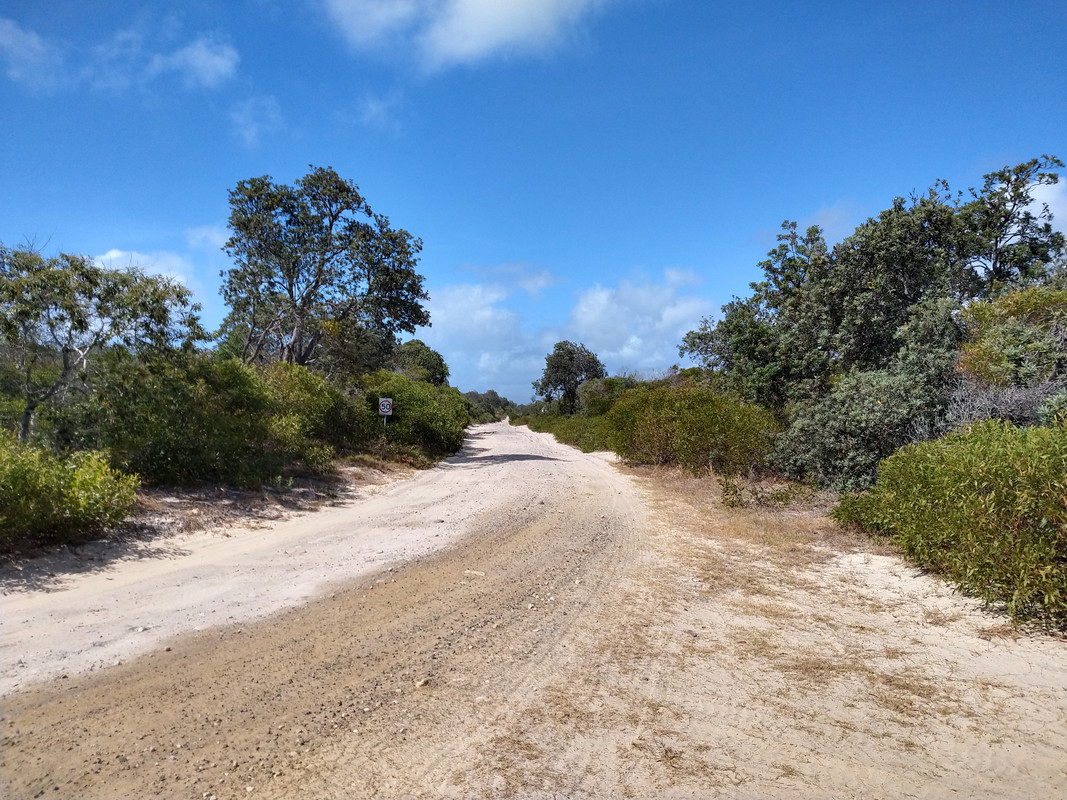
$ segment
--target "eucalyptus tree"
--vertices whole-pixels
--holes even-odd
[[[398,331],[413,332],[417,326],[429,324],[429,316],[421,302],[429,299],[416,268],[423,242],[402,229],[393,229],[387,217],[374,213],[354,182],[341,178],[332,168],[315,167],[292,186],[275,183],[269,175],[240,181],[229,194],[231,236],[223,248],[236,264],[225,272],[222,292],[231,310],[226,326],[241,336],[242,361],[277,360],[303,365],[313,364],[324,342],[332,344],[332,353],[344,353],[347,339],[369,333],[394,343]]]
[[[606,369],[597,356],[582,344],[576,344],[570,341],[560,341],[554,347],[553,352],[546,356],[546,365],[540,380],[533,382],[534,389],[542,397],[549,400],[558,399],[561,412],[569,414],[577,410],[578,404],[578,388],[586,380],[605,377]]]
[[[33,435],[36,414],[42,403],[61,400],[73,383],[88,372],[91,357],[107,346],[121,345],[133,350],[162,350],[179,346],[189,347],[205,337],[197,316],[200,306],[191,302],[191,290],[174,280],[148,275],[134,267],[119,270],[104,268],[85,256],[64,254],[49,259],[30,249],[0,249],[0,334],[18,374],[24,403],[19,429],[19,438],[25,441]]]

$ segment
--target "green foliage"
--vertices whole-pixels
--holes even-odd
[[[1053,156],[1044,155],[1012,167],[1005,167],[984,176],[984,184],[980,191],[970,190],[973,200],[961,208],[958,215],[965,235],[964,248],[968,270],[979,284],[985,296],[995,296],[1007,289],[1021,287],[1045,277],[1050,266],[1063,255],[1065,236],[1051,227],[1052,216],[1047,205],[1034,202],[1034,187],[1058,184],[1058,174],[1052,171],[1065,165]]]
[[[626,391],[635,387],[638,383],[637,379],[629,376],[615,376],[588,379],[578,387],[578,396],[579,404],[583,414],[589,417],[596,417],[606,414],[611,408]]]
[[[118,473],[109,467],[103,454],[92,452],[78,452],[63,460],[44,450],[17,442],[10,434],[0,432],[0,551],[7,552],[41,546],[83,540],[123,520],[135,504],[136,477]]]
[[[231,236],[224,248],[236,264],[224,274],[223,294],[232,311],[225,328],[244,334],[240,358],[245,362],[277,360],[304,365],[312,363],[324,340],[333,340],[332,359],[342,364],[351,353],[346,345],[351,337],[361,338],[367,332],[378,341],[391,344],[399,330],[410,332],[430,319],[420,302],[427,299],[422,276],[415,271],[422,242],[401,229],[392,230],[387,217],[373,213],[355,184],[342,178],[331,168],[314,168],[292,186],[274,183],[269,175],[240,181],[229,196]]]
[[[456,388],[441,387],[386,371],[379,371],[364,377],[364,406],[377,415],[378,397],[390,397],[393,401],[393,412],[380,432],[392,444],[418,447],[433,459],[455,453],[462,446],[466,427],[470,421],[469,402]]]
[[[512,425],[527,425],[531,430],[550,433],[561,443],[576,447],[586,453],[611,449],[609,442],[610,426],[605,416],[587,417],[576,415],[537,414],[512,418]]]
[[[1064,389],[1048,398],[1038,411],[1038,415],[1040,423],[1047,426],[1058,425],[1063,426],[1067,425],[1067,389]]]
[[[852,235],[828,250],[817,227],[800,236],[795,223],[785,222],[777,247],[761,265],[765,280],[752,284],[753,295],[725,304],[721,320],[706,319],[685,337],[680,352],[697,357],[714,377],[711,385],[772,408],[791,424],[778,445],[778,461],[793,477],[811,477],[838,487],[860,488],[873,481],[877,462],[917,432],[939,429],[951,400],[962,323],[970,337],[961,361],[964,370],[981,381],[1031,386],[1045,382],[1054,388],[1067,367],[1063,294],[1049,286],[1016,291],[1043,280],[1062,280],[1064,237],[1051,229],[1049,209],[1033,205],[1035,188],[1056,183],[1059,176],[1046,170],[1063,165],[1055,158],[1047,156],[987,175],[985,183],[966,205],[940,181],[924,195],[895,199],[891,207],[857,227]]]
[[[428,346],[420,340],[412,339],[396,348],[393,357],[393,365],[395,369],[417,380],[422,380],[438,386],[448,386],[449,369],[442,355]]]
[[[533,383],[533,388],[539,395],[547,400],[558,400],[561,413],[570,414],[578,411],[578,388],[584,381],[603,377],[607,374],[604,366],[595,355],[582,344],[578,344],[568,341],[561,341],[556,344],[552,353],[546,356],[546,365],[541,379]]]
[[[518,408],[511,400],[500,396],[495,390],[491,389],[483,393],[469,391],[464,394],[470,405],[470,414],[472,422],[481,423],[486,423],[500,420],[507,416],[517,413]]]
[[[1015,619],[1035,619],[1061,627],[1067,626],[1067,426],[1017,428],[1006,422],[988,420],[934,441],[906,446],[881,463],[877,484],[866,494],[845,496],[833,515],[837,521],[890,535],[919,565],[940,572],[966,591],[990,603],[1004,603]]]
[[[25,442],[32,435],[38,408],[44,403],[62,399],[68,390],[88,369],[90,358],[108,344],[117,342],[139,352],[166,350],[176,346],[188,347],[205,337],[197,316],[200,306],[190,303],[191,291],[175,281],[146,275],[138,269],[115,270],[102,268],[86,257],[66,254],[48,259],[30,250],[9,250],[0,246],[0,337],[7,344],[19,381],[24,403],[18,437]]]
[[[974,302],[963,311],[961,321],[967,337],[960,356],[960,368],[984,384],[996,386],[1029,386],[1067,376],[1067,291],[1042,286],[1006,293],[994,299]]]
[[[792,414],[790,426],[776,441],[773,462],[787,476],[797,480],[808,478],[841,491],[856,490],[868,487],[875,479],[879,462],[910,440],[913,421],[923,410],[922,401],[913,396],[911,384],[907,376],[882,370],[850,373],[841,379],[827,396],[798,404]]]
[[[187,484],[205,481],[251,486],[281,468],[280,458],[268,450],[274,404],[270,388],[255,371],[235,360],[195,354],[143,360],[122,351],[113,351],[100,359],[92,393],[53,414],[56,444],[66,449],[107,449],[113,465],[127,472],[137,472],[147,484]]]
[[[350,400],[338,389],[330,385],[320,376],[301,366],[279,362],[265,369],[262,376],[270,390],[271,408],[268,446],[282,463],[288,464],[295,460],[300,462],[305,471],[315,474],[325,474],[333,471],[335,450],[352,450],[364,443],[374,434],[372,417],[362,404]]]
[[[630,463],[651,464],[679,463],[697,473],[710,468],[723,475],[741,474],[764,462],[770,452],[773,438],[779,428],[770,412],[709,390],[691,387],[655,388],[638,387],[624,394],[605,416],[609,427],[608,440],[613,450],[622,458]]]

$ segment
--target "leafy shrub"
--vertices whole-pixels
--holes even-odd
[[[387,422],[380,430],[391,444],[419,447],[430,457],[441,457],[455,452],[462,446],[466,427],[470,421],[469,402],[456,388],[434,385],[385,371],[379,371],[364,377],[365,394],[363,402],[364,408],[371,411],[377,419],[378,397],[390,397],[393,401],[393,411]]]
[[[362,404],[351,400],[321,377],[302,366],[284,363],[275,363],[263,371],[263,377],[271,392],[272,412],[269,423],[270,445],[284,463],[299,460],[306,471],[323,474],[333,471],[335,450],[354,450],[375,434],[372,417]]]
[[[1007,293],[993,300],[982,300],[968,305],[960,315],[968,338],[961,349],[960,368],[982,383],[999,386],[1036,384],[1067,373],[1067,290],[1058,290],[1048,286],[1039,286]]]
[[[1048,398],[1038,411],[1038,417],[1041,424],[1048,425],[1067,425],[1067,389],[1064,389]]]
[[[605,416],[609,429],[607,437],[612,449],[623,459],[632,463],[653,464],[680,463],[696,473],[711,468],[723,475],[741,474],[766,460],[778,427],[772,415],[766,410],[706,389],[684,386],[676,388],[653,388],[639,387],[624,394]]]
[[[845,496],[831,515],[839,522],[890,535],[919,565],[942,573],[964,590],[990,603],[1003,602],[1014,619],[1036,618],[1061,627],[1067,626],[1067,428],[1061,426],[1018,428],[1007,422],[986,420],[935,441],[909,445],[881,462],[877,484],[866,494]]]
[[[604,417],[563,416],[556,414],[538,415],[513,418],[512,424],[524,424],[534,431],[551,433],[561,443],[579,448],[584,453],[611,449],[608,443],[609,425]]]
[[[798,480],[806,479],[844,491],[862,490],[874,483],[880,461],[911,440],[913,426],[928,410],[923,397],[915,391],[914,383],[907,375],[888,371],[854,371],[843,377],[825,397],[796,404],[788,430],[776,440],[773,462],[785,475]]]
[[[42,449],[18,443],[10,434],[0,432],[0,550],[7,551],[84,539],[123,520],[136,503],[135,492],[138,481],[136,477],[118,473],[109,467],[103,453],[78,452],[63,460]]]
[[[586,381],[579,386],[577,392],[582,413],[590,417],[605,415],[624,393],[637,385],[637,379],[627,376],[608,377],[596,378]]]
[[[248,486],[278,472],[278,457],[268,451],[272,398],[271,389],[254,370],[233,359],[194,354],[142,361],[116,351],[99,363],[93,394],[57,413],[57,444],[69,450],[107,449],[114,467],[139,474],[148,484],[186,484],[207,480]]]

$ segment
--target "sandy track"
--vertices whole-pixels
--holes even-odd
[[[245,620],[153,643],[149,653],[120,666],[25,687],[5,697],[0,768],[4,797],[717,796],[1062,796],[1067,785],[1067,672],[1062,641],[1003,636],[997,620],[888,556],[858,552],[821,520],[730,513],[717,504],[707,482],[627,475],[601,457],[583,455],[527,430],[497,425],[476,429],[462,454],[437,469],[342,509],[302,518],[248,536],[267,540],[222,565],[215,581],[230,591],[227,573],[258,557],[252,583],[272,600],[230,610],[248,587],[205,600],[190,590],[189,598]],[[92,574],[46,591],[24,590],[4,597],[4,636],[42,636],[49,604],[78,620],[76,604],[63,598]],[[138,599],[160,576],[139,584],[127,575],[159,565],[145,559],[115,566],[128,626],[148,612]],[[322,587],[331,580],[326,596],[258,621],[247,620]],[[24,626],[7,612],[14,602],[42,604]],[[294,572],[284,553],[302,547],[319,555]],[[193,552],[167,561],[181,586],[185,561],[202,557]],[[43,647],[36,674],[54,672],[54,649]],[[174,627],[201,617],[156,614]],[[18,650],[4,638],[4,670]]]

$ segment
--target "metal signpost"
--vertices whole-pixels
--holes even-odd
[[[383,420],[383,426],[386,426],[388,417],[392,414],[393,402],[391,398],[379,398],[379,405],[378,403],[379,412]]]

